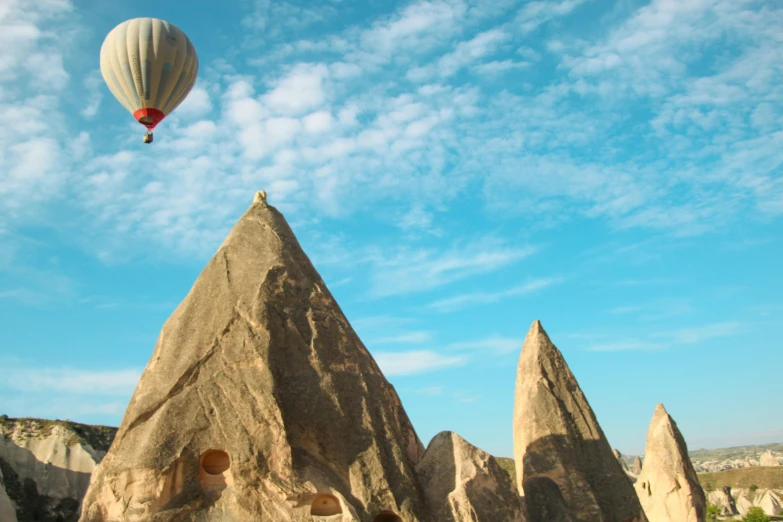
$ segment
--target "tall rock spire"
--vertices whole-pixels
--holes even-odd
[[[428,520],[414,469],[424,450],[395,391],[355,333],[298,242],[283,216],[266,202],[266,194],[260,191],[164,326],[153,353],[135,391],[110,450],[97,469],[83,503],[81,522],[198,520],[211,521],[286,520],[343,514],[334,520]]]
[[[659,403],[656,408],[648,432],[645,453],[644,467],[635,484],[638,495],[650,522],[666,522],[674,520],[684,522],[704,522],[706,514],[706,502],[705,495],[689,457],[685,440],[674,421],[667,412],[663,405]]]
[[[527,334],[518,365],[514,411],[514,451],[519,494],[525,494],[526,484],[535,485],[536,494],[527,499],[529,514],[546,511],[530,504],[532,502],[543,502],[542,497],[548,489],[536,486],[544,479],[552,480],[560,489],[563,499],[552,499],[553,506],[559,506],[564,501],[570,513],[570,519],[581,522],[641,522],[646,520],[630,480],[615,457],[582,391],[560,352],[550,340],[539,321],[535,321]],[[548,511],[557,512],[560,519],[566,519],[562,506]]]

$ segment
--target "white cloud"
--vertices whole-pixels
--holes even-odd
[[[530,67],[530,62],[518,61],[507,59],[505,60],[498,60],[480,64],[473,66],[476,72],[481,75],[496,75],[508,71],[516,69],[522,69]]]
[[[430,303],[427,307],[441,313],[446,313],[455,311],[472,306],[497,302],[505,298],[516,296],[526,295],[541,290],[554,284],[560,283],[563,280],[559,278],[539,278],[509,289],[495,292],[475,292],[438,300]]]
[[[98,113],[103,97],[102,89],[104,85],[104,81],[101,74],[100,70],[95,70],[86,76],[83,82],[84,87],[87,92],[87,103],[81,111],[81,115],[87,119],[93,119]]]
[[[0,58],[0,140],[3,144],[0,157],[0,222],[13,221],[20,223],[32,218],[40,218],[46,209],[40,205],[59,194],[70,173],[70,154],[60,143],[66,135],[65,120],[61,112],[59,96],[68,83],[69,77],[63,66],[63,54],[71,42],[70,37],[73,30],[56,30],[57,24],[75,22],[72,18],[72,5],[68,1],[48,0],[36,3],[14,0],[4,2],[0,18],[0,45],[5,49]]]
[[[417,67],[409,70],[407,75],[410,80],[418,82],[426,81],[437,75],[441,78],[447,78],[455,74],[464,68],[479,61],[486,56],[493,54],[501,44],[509,39],[510,35],[501,29],[494,28],[478,34],[470,40],[459,42],[451,53],[446,54],[430,65],[423,67]]]
[[[494,240],[484,240],[456,246],[447,251],[400,249],[396,252],[384,251],[371,253],[369,258],[374,264],[371,293],[377,297],[382,297],[424,291],[475,275],[490,272],[512,264],[537,252],[535,247],[510,247]]]
[[[461,365],[467,363],[467,357],[463,356],[446,356],[430,350],[422,350],[418,351],[396,352],[380,352],[373,354],[384,375],[389,376],[401,376],[418,374],[430,372],[441,369]]]
[[[366,344],[374,345],[383,344],[415,344],[429,341],[432,336],[430,331],[413,331],[375,339]]]
[[[135,388],[141,376],[141,370],[131,369],[111,371],[93,371],[68,368],[57,369],[47,368],[35,368],[13,367],[8,373],[0,386],[9,389],[27,392],[35,392],[64,393],[78,395],[86,394],[130,396]]]
[[[525,4],[523,8],[519,10],[514,21],[523,32],[527,33],[534,30],[548,22],[560,17],[566,16],[579,6],[585,2],[585,0],[534,0]]]
[[[333,119],[331,113],[327,111],[317,111],[304,117],[302,121],[306,132],[315,134],[329,131],[332,127],[333,123]]]
[[[388,20],[378,22],[360,36],[361,48],[374,50],[374,56],[365,55],[365,59],[369,58],[375,61],[385,60],[404,50],[419,52],[424,52],[441,43],[457,29],[459,20],[463,17],[466,11],[466,5],[461,1],[418,1],[408,6],[399,14],[395,14]]]
[[[658,331],[651,333],[644,338],[619,338],[611,339],[597,343],[592,343],[588,346],[588,350],[595,351],[655,350],[660,350],[675,347],[700,344],[710,340],[738,335],[742,333],[743,329],[741,324],[736,322],[726,322],[724,323],[716,323],[693,327]],[[614,336],[601,336],[605,338]]]
[[[681,41],[703,46],[716,44],[711,38],[725,29],[739,36],[758,34],[758,49],[734,60],[729,56],[701,77],[688,78],[688,68],[670,61],[673,55],[686,62],[694,55],[677,53],[680,40],[658,36],[661,31],[677,35],[708,12],[702,3],[686,8],[655,1],[588,44],[564,33],[563,62],[548,86],[516,81],[520,75],[495,76],[503,81],[501,93],[474,79],[449,85],[454,72],[466,67],[480,75],[497,74],[541,60],[540,51],[520,46],[519,27],[531,28],[577,12],[580,1],[530,2],[521,6],[513,23],[505,14],[516,7],[515,1],[473,6],[461,0],[413,2],[382,17],[312,41],[271,45],[264,57],[263,75],[238,75],[228,59],[206,66],[198,87],[156,137],[156,144],[171,146],[166,156],[155,146],[146,151],[150,160],[170,171],[191,174],[164,176],[149,168],[142,174],[126,162],[92,161],[89,135],[80,134],[78,143],[60,149],[56,162],[47,161],[46,186],[13,185],[20,191],[3,199],[0,209],[16,200],[18,213],[61,192],[76,157],[87,165],[69,188],[69,203],[101,239],[101,251],[111,251],[131,235],[143,244],[186,255],[210,253],[249,198],[246,187],[275,187],[274,204],[310,223],[322,215],[343,218],[363,209],[407,203],[382,212],[412,240],[418,231],[438,235],[433,218],[471,200],[495,217],[531,219],[548,228],[578,217],[606,220],[613,228],[645,227],[692,235],[723,225],[750,210],[767,216],[783,213],[783,183],[771,171],[779,162],[781,136],[773,131],[780,115],[765,116],[766,108],[780,106],[773,87],[778,84],[773,29],[781,13],[772,9],[763,17],[745,4],[716,1],[716,19]],[[37,139],[64,141],[69,132],[56,95],[42,91],[0,111],[0,137],[8,148]],[[643,92],[659,100],[652,122],[632,120],[641,155],[625,155],[630,123],[621,94],[641,96],[635,81],[648,86],[652,77],[663,81]],[[43,12],[23,4],[37,16],[14,23],[26,31],[24,56],[52,50],[56,35],[43,23]],[[399,81],[400,73],[417,66],[439,81],[415,86]],[[247,22],[250,28],[272,23],[274,4],[259,2],[262,19]],[[136,149],[137,139],[105,152],[104,160]],[[507,47],[528,61],[520,62],[491,54]],[[19,86],[1,83],[2,99],[13,99]],[[598,70],[607,67],[618,77],[610,83]],[[665,158],[650,161],[655,150],[666,150]],[[13,166],[3,162],[0,174],[12,172]],[[97,105],[83,107],[88,118]],[[596,94],[606,103],[591,103]],[[27,86],[38,85],[26,75]]]
[[[253,31],[254,40],[261,38],[267,38],[276,39],[291,32],[300,31],[315,24],[325,21],[336,15],[338,11],[328,1],[320,2],[309,6],[298,5],[294,2],[275,0],[253,0],[249,2],[242,2],[251,4],[249,12],[242,20],[242,24]]]
[[[325,101],[326,97],[323,84],[328,74],[328,68],[323,64],[296,64],[288,74],[274,83],[274,89],[262,97],[262,101],[273,111],[282,114],[291,116],[300,115],[307,111],[318,107]]]
[[[203,117],[212,111],[212,104],[210,96],[206,89],[199,85],[195,85],[186,98],[176,110],[176,115],[192,118],[198,118]]]
[[[444,390],[444,386],[440,385],[436,386],[433,386],[422,388],[415,390],[415,393],[422,395],[433,396],[442,395]]]
[[[695,327],[656,332],[652,337],[665,339],[669,342],[675,344],[698,344],[708,340],[741,334],[742,326],[739,322],[724,322],[711,324]]]
[[[489,352],[498,355],[503,355],[509,353],[521,351],[523,339],[509,338],[498,336],[493,336],[488,338],[471,341],[467,341],[449,344],[447,348],[453,350],[464,350],[473,351],[479,354],[485,355]]]

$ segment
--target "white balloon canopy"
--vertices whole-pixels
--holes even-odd
[[[135,18],[119,24],[107,36],[101,48],[100,59],[101,72],[111,92],[136,120],[149,129],[144,142],[151,142],[151,130],[183,102],[195,83],[198,71],[198,58],[194,46],[183,31],[168,22],[153,18]]]

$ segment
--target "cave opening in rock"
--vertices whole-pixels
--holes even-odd
[[[221,450],[209,450],[202,456],[201,465],[205,472],[210,475],[221,475],[230,468],[230,459],[227,453]]]
[[[323,494],[315,497],[311,505],[311,515],[322,516],[328,516],[342,514],[342,509],[338,500],[334,495]]]
[[[402,518],[393,512],[391,511],[382,511],[377,514],[373,520],[373,522],[403,522]]]

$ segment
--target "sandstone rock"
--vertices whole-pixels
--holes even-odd
[[[525,480],[524,486],[529,522],[575,522],[575,518],[570,511],[559,487],[553,480],[545,476],[535,476]]]
[[[617,459],[621,466],[624,471],[629,471],[627,465],[623,459],[621,452],[618,451],[620,450],[614,449],[613,452],[616,459]]]
[[[107,450],[116,429],[99,426],[90,426],[64,421],[49,421],[37,419],[16,419],[3,416],[0,420],[0,470],[3,474],[6,494],[15,507],[17,517],[21,520],[75,520],[79,513],[79,505],[88,487],[92,473]]]
[[[293,520],[326,517],[330,520],[403,520],[410,522],[429,520],[414,469],[424,450],[395,391],[355,333],[283,218],[259,193],[198,278],[189,293],[165,323],[156,346],[124,416],[113,445],[94,474],[82,508],[81,522],[127,522]]]
[[[632,471],[633,474],[638,476],[642,472],[643,466],[641,458],[638,455],[634,460],[633,464]]]
[[[763,453],[760,457],[760,466],[778,466],[780,465],[776,457],[769,451]]]
[[[723,486],[721,490],[724,496],[725,508],[726,508],[723,514],[728,515],[735,515],[740,513],[737,509],[735,501],[731,493],[731,487],[727,486]]]
[[[706,497],[688,455],[686,443],[674,420],[667,413],[663,405],[659,403],[656,408],[648,432],[645,453],[645,465],[635,485],[640,500],[650,522],[667,522],[676,520],[682,522],[704,522],[706,514]]]
[[[2,472],[0,469],[0,521],[5,522],[17,522],[17,517],[15,508],[7,494]]]
[[[755,492],[751,495],[749,491],[743,489],[742,491],[738,489],[736,494],[734,496],[736,508],[740,515],[746,515],[751,508],[755,506],[753,499],[751,496],[755,496]]]
[[[764,511],[766,515],[773,516],[783,513],[783,501],[781,501],[781,495],[775,491],[771,490],[765,490],[755,504],[761,507]]]
[[[551,479],[559,488],[568,510],[575,521],[628,522],[646,520],[630,480],[616,459],[584,395],[558,349],[553,345],[539,321],[535,321],[527,335],[518,364],[514,412],[514,447],[518,492],[526,495],[525,483],[533,478],[544,477]],[[535,498],[526,498],[528,513],[536,513],[541,510]],[[550,488],[545,485],[537,490],[547,492]]]
[[[423,457],[416,468],[433,519],[440,522],[520,522],[525,520],[520,499],[507,472],[500,467],[494,457],[469,443],[455,433],[444,431],[435,436],[427,447]]]
[[[708,504],[715,504],[720,510],[720,514],[724,516],[730,516],[738,514],[733,496],[732,496],[730,487],[726,486],[718,490],[711,491],[707,496]]]
[[[749,457],[746,457],[744,461],[744,467],[748,468],[753,466],[753,464],[751,462]]]

